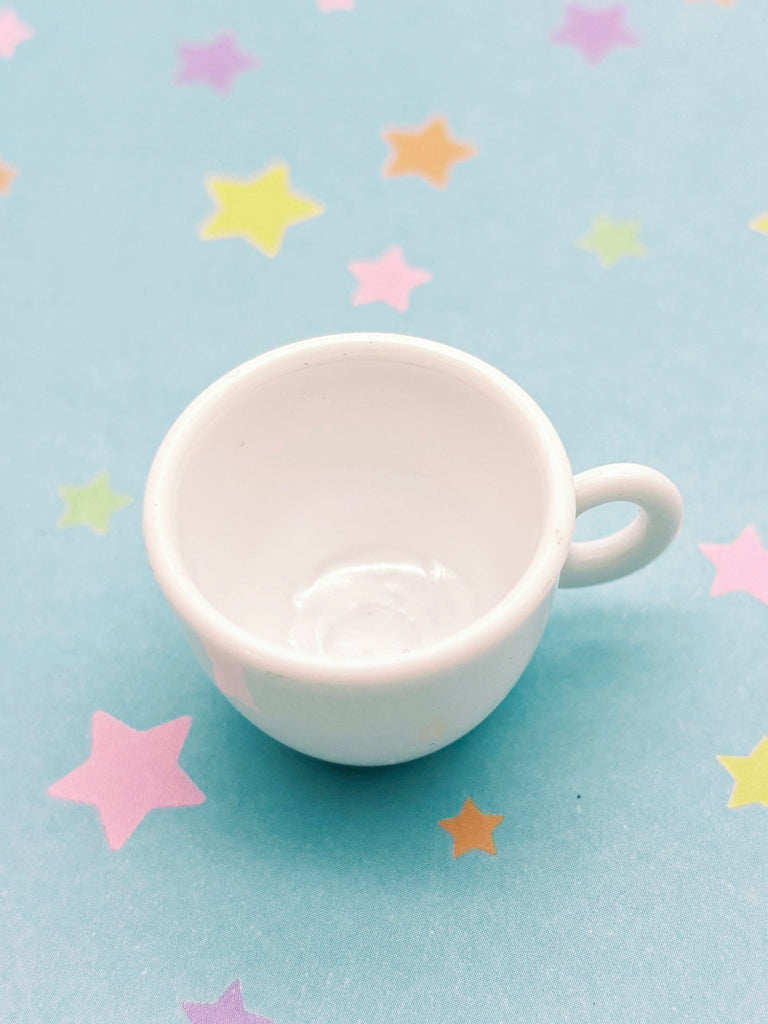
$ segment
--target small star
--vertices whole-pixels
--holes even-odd
[[[179,766],[177,761],[191,724],[191,717],[182,717],[144,731],[135,730],[105,712],[97,711],[92,719],[92,748],[89,760],[49,787],[49,794],[56,798],[94,805],[98,809],[110,849],[118,849],[123,845],[146,815],[152,809],[198,805],[204,801],[204,795]]]
[[[551,41],[557,45],[569,45],[579,50],[587,62],[591,64],[599,63],[612,48],[636,46],[639,44],[639,38],[630,31],[623,22],[627,11],[620,5],[599,9],[586,8],[576,5],[570,5],[565,7],[564,22],[551,37]]]
[[[32,38],[34,33],[32,28],[20,19],[14,10],[7,8],[0,8],[0,57],[5,58],[13,57],[17,46],[22,42]]]
[[[349,11],[354,9],[355,4],[355,0],[317,0],[318,7],[323,12],[329,12],[337,10]]]
[[[235,36],[231,33],[224,33],[206,45],[181,44],[177,48],[179,56],[184,63],[178,71],[174,80],[176,84],[206,83],[219,92],[224,93],[229,91],[237,75],[247,70],[258,68],[260,64],[259,59],[238,49]]]
[[[87,526],[100,535],[106,535],[109,528],[111,514],[129,505],[133,500],[129,497],[112,491],[109,481],[109,474],[105,471],[85,486],[63,486],[59,488],[59,493],[68,504],[57,524],[58,528],[67,528],[79,525]]]
[[[641,226],[639,222],[618,222],[605,217],[596,217],[589,233],[577,242],[579,247],[595,253],[604,268],[609,268],[626,256],[643,256],[646,251],[644,247],[637,239],[637,233]]]
[[[235,980],[215,1002],[209,1003],[183,1002],[182,1008],[191,1024],[274,1024],[266,1018],[252,1013],[245,1009],[239,980]]]
[[[292,192],[290,188],[288,167],[282,163],[267,169],[260,175],[246,181],[222,178],[208,178],[206,187],[217,206],[213,216],[201,226],[199,234],[203,240],[237,237],[245,239],[266,255],[273,257],[280,251],[286,227],[317,216],[324,211],[320,203]]]
[[[18,171],[9,165],[4,164],[0,161],[0,194],[5,195],[9,194],[11,190],[11,182],[18,176]]]
[[[348,270],[358,279],[358,286],[351,299],[353,306],[378,301],[384,302],[400,312],[407,311],[409,304],[410,292],[413,288],[430,281],[432,276],[428,271],[407,265],[402,250],[399,246],[390,246],[378,260],[363,260],[353,261],[348,264]]]
[[[768,737],[763,736],[749,756],[717,756],[718,760],[734,778],[735,782],[727,806],[731,808],[753,803],[762,803],[768,807]]]
[[[450,169],[453,163],[475,156],[477,151],[473,146],[451,138],[448,133],[447,122],[442,118],[435,118],[416,131],[387,130],[383,134],[384,139],[393,148],[393,155],[383,169],[384,177],[393,177],[413,174],[420,176],[436,187],[445,187],[448,182]]]
[[[716,572],[709,593],[713,596],[734,592],[745,592],[768,605],[768,551],[763,547],[756,526],[750,525],[745,527],[736,539],[730,544],[703,543],[698,545],[699,549],[706,558],[716,566]]]
[[[756,232],[763,234],[768,235],[768,212],[757,215],[751,220],[749,224],[750,229]]]
[[[496,851],[491,832],[503,821],[503,815],[484,814],[479,810],[471,799],[467,798],[459,814],[454,817],[438,821],[438,825],[453,836],[453,858],[458,857],[475,848],[493,855]]]
[[[215,685],[224,696],[235,699],[253,710],[258,711],[245,680],[244,669],[242,664],[224,652],[218,651],[205,642],[204,647],[211,664]]]

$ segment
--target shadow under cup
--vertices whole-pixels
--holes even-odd
[[[285,356],[294,345],[241,367],[204,392],[205,414],[190,417],[175,443],[184,445],[166,518],[184,574],[208,604],[264,645],[301,659],[360,664],[400,657],[456,634],[491,610],[513,589],[531,564],[551,515],[552,495],[539,430],[510,381],[474,368],[475,361],[405,346],[351,340]]]

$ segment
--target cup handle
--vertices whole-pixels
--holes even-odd
[[[678,532],[682,521],[682,499],[676,486],[663,474],[649,467],[630,463],[605,465],[574,476],[577,516],[598,505],[618,501],[630,502],[639,506],[639,513],[629,525],[605,537],[593,541],[572,543],[560,577],[559,586],[574,587],[606,582],[625,576],[646,565],[663,552]]]

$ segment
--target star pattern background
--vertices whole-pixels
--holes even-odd
[[[763,1022],[768,984],[761,958],[768,904],[767,474],[768,183],[762,153],[768,83],[761,5],[723,0],[522,4],[480,0],[472,7],[403,0],[292,0],[273,6],[234,1],[164,5],[91,5],[86,16],[59,4],[6,7],[0,13],[0,188],[3,487],[0,493],[0,639],[2,943],[13,963],[0,978],[2,1021],[329,1024],[563,1021],[573,1024]],[[626,581],[557,596],[551,622],[529,669],[503,704],[469,736],[421,761],[374,772],[339,768],[301,757],[264,736],[235,709],[259,715],[245,678],[216,651],[197,651],[216,687],[194,660],[148,569],[140,532],[141,497],[151,457],[174,418],[206,385],[239,363],[276,345],[327,332],[372,329],[431,337],[477,354],[519,382],[553,419],[576,471],[622,459],[649,463],[671,475],[687,503],[683,532],[661,560]],[[628,521],[624,508],[585,516],[578,537],[597,536]],[[114,742],[98,745],[105,722]],[[435,707],[434,737],[446,723]]]

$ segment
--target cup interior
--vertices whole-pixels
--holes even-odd
[[[430,343],[410,346],[357,338],[330,344],[289,346],[234,371],[197,400],[176,427],[174,466],[163,492],[169,505],[165,514],[184,574],[203,597],[228,619],[264,643],[306,658],[347,661],[396,657],[441,641],[479,619],[514,589],[528,569],[551,521],[552,487],[540,427],[531,416],[532,401],[509,380],[478,361]]]

